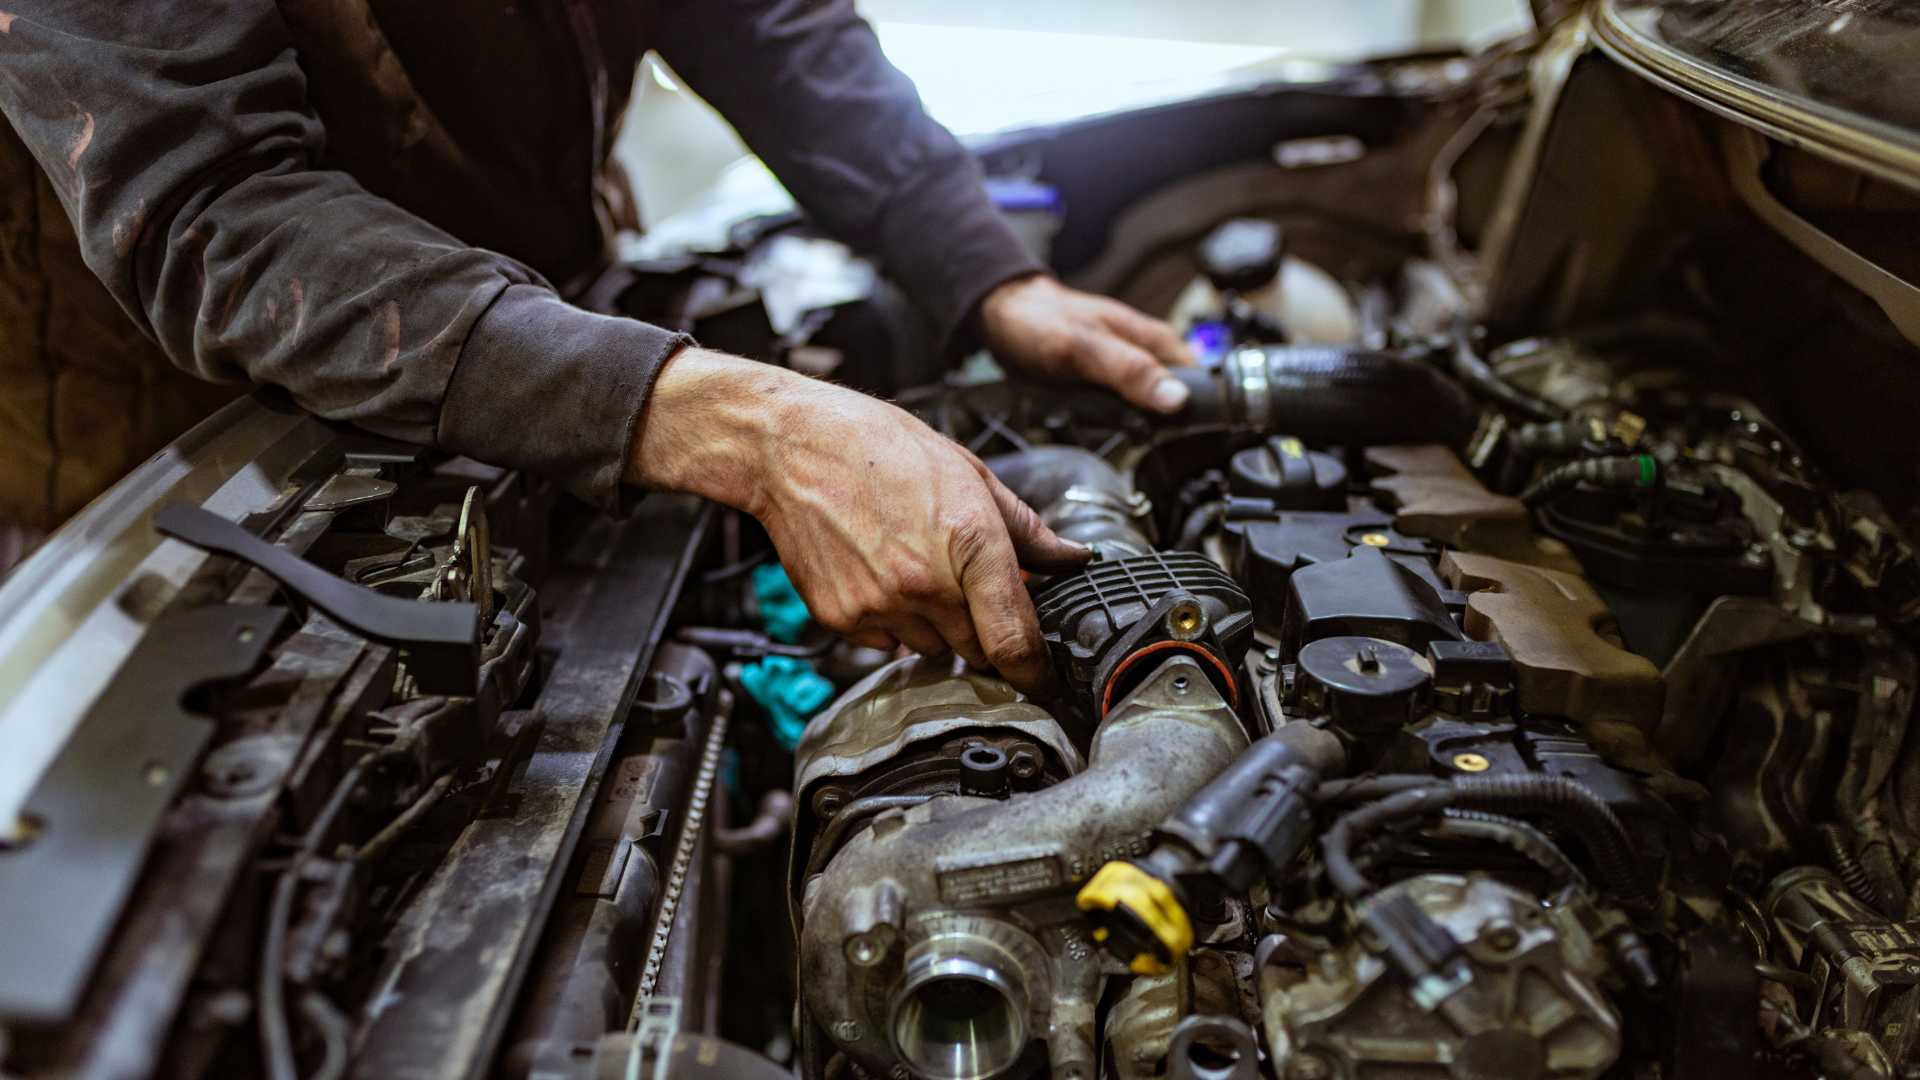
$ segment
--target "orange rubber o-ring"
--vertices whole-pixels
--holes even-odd
[[[1103,719],[1111,706],[1114,689],[1123,674],[1141,659],[1153,654],[1169,651],[1182,651],[1194,654],[1211,664],[1225,679],[1233,708],[1239,709],[1239,694],[1237,682],[1230,668],[1211,652],[1191,642],[1172,640],[1163,640],[1142,648],[1131,654],[1118,665],[1108,679],[1097,719]]]

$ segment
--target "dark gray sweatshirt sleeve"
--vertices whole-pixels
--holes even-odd
[[[912,83],[886,60],[870,27],[857,13],[852,0],[651,0],[647,30],[649,40],[687,83],[720,111],[783,182],[813,219],[854,247],[879,256],[886,272],[905,287],[949,340],[963,329],[979,300],[997,284],[1044,268],[1029,255],[983,191],[980,166],[949,132],[925,114]]]
[[[307,101],[304,78],[274,0],[0,0],[0,108],[49,175],[77,231],[87,263],[132,318],[184,369],[208,379],[274,383],[317,414],[504,465],[549,472],[582,496],[608,507],[621,501],[620,476],[635,420],[660,366],[687,338],[640,322],[591,315],[563,303],[537,274],[511,259],[469,246],[361,188],[349,175],[315,166],[325,134]]]

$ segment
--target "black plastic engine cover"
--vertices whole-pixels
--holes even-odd
[[[1438,548],[1430,541],[1405,536],[1392,529],[1389,515],[1374,511],[1357,513],[1329,512],[1282,512],[1269,517],[1228,521],[1223,531],[1232,571],[1255,599],[1256,625],[1264,632],[1278,635],[1288,603],[1288,585],[1293,573],[1306,566],[1343,560],[1357,547],[1374,547],[1387,554],[1415,557],[1424,563],[1438,557]]]
[[[1349,558],[1315,564],[1294,572],[1289,579],[1287,607],[1280,627],[1281,653],[1290,660],[1309,642],[1332,636],[1377,637],[1423,653],[1431,641],[1465,639],[1440,586],[1423,560],[1410,566],[1374,547],[1353,548]]]

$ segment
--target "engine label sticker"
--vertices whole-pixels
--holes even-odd
[[[1053,853],[996,858],[992,862],[957,865],[943,861],[937,864],[936,873],[940,894],[944,902],[957,905],[971,905],[992,902],[1005,902],[1056,890],[1066,883],[1059,860]]]

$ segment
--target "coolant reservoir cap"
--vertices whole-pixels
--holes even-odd
[[[1431,683],[1431,669],[1425,657],[1398,643],[1366,636],[1338,636],[1319,639],[1303,647],[1297,656],[1288,712],[1309,717],[1325,716],[1355,734],[1397,729],[1412,721],[1425,702]]]

